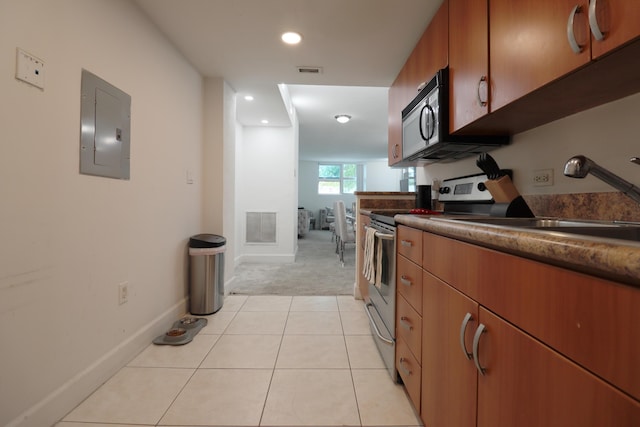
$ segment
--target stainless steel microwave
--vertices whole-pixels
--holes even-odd
[[[414,99],[402,112],[402,156],[403,160],[419,160],[427,163],[453,161],[466,157],[472,156],[509,143],[509,136],[458,136],[449,134],[449,84],[448,67],[438,71],[434,77],[426,84]]]

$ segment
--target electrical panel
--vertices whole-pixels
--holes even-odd
[[[81,95],[81,126],[80,149],[80,173],[85,174],[126,180],[130,179],[130,125],[131,97],[124,92],[86,70],[82,70]]]

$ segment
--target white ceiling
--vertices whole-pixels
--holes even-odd
[[[289,126],[290,122],[278,86],[281,82],[287,85],[300,122],[300,158],[304,160],[337,161],[354,161],[387,158],[387,95],[389,87],[440,4],[443,0],[135,0],[143,11],[196,68],[205,77],[223,77],[237,93],[238,121],[245,126],[263,126],[260,121],[267,118],[270,126]],[[286,31],[296,31],[302,34],[303,41],[297,46],[283,45],[279,36]],[[317,75],[299,74],[298,66],[322,67],[322,73]],[[338,114],[347,114],[353,117],[350,123],[339,125],[333,117]],[[255,99],[250,102],[244,100],[244,94],[252,94]]]

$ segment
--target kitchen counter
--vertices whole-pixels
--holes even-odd
[[[478,223],[468,223],[460,221],[451,221],[462,217],[443,216],[396,215],[395,220],[400,224],[496,250],[536,260],[588,274],[640,287],[640,244],[623,240],[603,239],[573,234],[509,227],[500,227]]]

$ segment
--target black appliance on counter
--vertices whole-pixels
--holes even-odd
[[[449,71],[447,67],[438,71],[434,76],[402,112],[403,131],[402,136],[402,159],[410,161],[416,160],[422,163],[432,163],[440,161],[453,161],[463,158],[476,155],[509,143],[510,139],[508,135],[487,136],[453,135],[449,133]],[[478,83],[482,86],[483,82]]]

